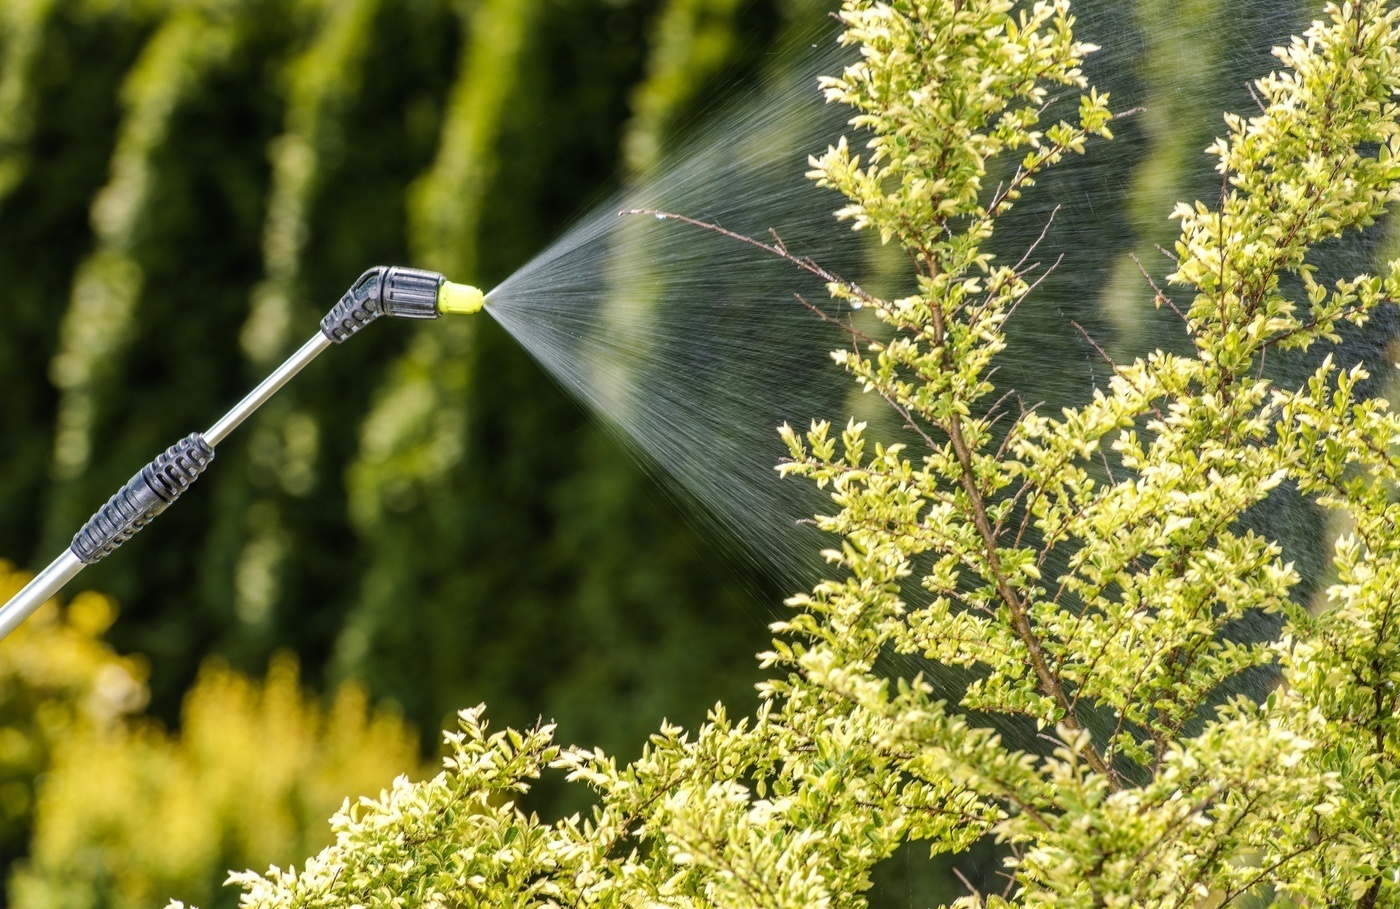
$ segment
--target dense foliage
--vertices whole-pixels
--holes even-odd
[[[1186,322],[1191,349],[1124,362],[1089,403],[1050,416],[1027,402],[993,397],[992,369],[1017,306],[1034,307],[1035,265],[993,257],[984,245],[1026,188],[1110,129],[1109,99],[1087,85],[1067,0],[1016,5],[1006,0],[846,0],[840,17],[862,58],[825,83],[829,98],[852,106],[870,142],[860,156],[844,141],[813,162],[813,177],[847,196],[840,215],[906,248],[919,271],[916,292],[889,300],[838,280],[833,296],[875,310],[891,338],[860,337],[836,359],[924,437],[922,446],[881,446],[858,424],[784,432],[793,456],[783,469],[832,489],[830,578],[790,602],[796,614],[778,626],[758,711],[741,718],[719,705],[694,733],[666,725],[636,762],[620,763],[597,749],[555,746],[551,726],[489,733],[479,709],[464,711],[442,774],[344,809],[333,822],[337,842],[300,869],[238,875],[249,907],[389,904],[859,906],[874,866],[908,840],[954,854],[991,835],[1007,846],[1007,888],[969,893],[960,905],[1224,905],[1259,900],[1373,907],[1400,905],[1400,815],[1400,656],[1394,622],[1399,419],[1384,400],[1357,397],[1365,367],[1339,369],[1328,356],[1305,382],[1274,384],[1258,368],[1266,351],[1327,345],[1400,292],[1397,269],[1320,284],[1313,249],[1328,238],[1370,225],[1400,198],[1400,13],[1375,0],[1331,4],[1305,36],[1278,51],[1281,70],[1257,82],[1258,113],[1226,117],[1227,133],[1210,146],[1225,184],[1218,201],[1181,206],[1171,285],[1156,298]],[[1275,541],[1242,525],[1241,516],[1286,482],[1349,522],[1334,548],[1326,608],[1311,613],[1289,598],[1300,578]],[[518,798],[550,766],[597,791],[598,808],[551,825],[526,812]],[[955,703],[939,698],[923,677],[891,673],[892,653],[974,668],[977,677]],[[1287,625],[1279,641],[1232,641],[1231,628],[1248,610],[1280,615]],[[1230,681],[1257,667],[1274,667],[1279,682],[1262,702],[1228,695]],[[997,728],[1023,720],[1035,726],[1037,747],[1023,749]],[[1020,162],[996,185],[985,179],[1001,156]]]

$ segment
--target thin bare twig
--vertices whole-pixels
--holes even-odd
[[[1246,87],[1251,97],[1255,102],[1261,113],[1267,113],[1267,108],[1257,93],[1254,85],[1252,81],[1246,81]]]
[[[631,209],[621,211],[618,215],[649,215],[664,220],[673,220],[710,231],[768,252],[791,263],[828,283],[837,284],[847,289],[867,304],[878,305],[880,301],[866,292],[857,285],[822,267],[809,257],[800,257],[789,252],[779,237],[774,232],[775,244],[769,244],[713,223],[678,214],[655,209]]]
[[[1111,465],[1104,450],[1100,448],[1099,452],[1106,474],[1106,476],[1110,484],[1116,486],[1117,482],[1114,476]]]
[[[851,336],[853,340],[865,341],[868,345],[875,343],[874,339],[855,328],[852,323],[843,321],[827,313],[798,293],[792,294],[797,301],[823,321],[836,326]]]
[[[1117,365],[1109,355],[1087,331],[1085,328],[1076,321],[1071,320],[1071,324],[1076,328],[1114,370],[1116,372],[1120,371]],[[1149,405],[1149,409],[1157,416],[1159,420],[1165,420],[1164,416],[1158,408],[1154,405]]]
[[[1134,252],[1128,254],[1155,293],[1155,302],[1159,304],[1164,303],[1189,327],[1189,321],[1175,303],[1160,287]]]
[[[1016,388],[1010,388],[986,411],[986,419],[992,420],[1001,419],[997,412],[1001,406],[1011,397],[1016,394]],[[990,374],[988,378],[990,382]]]
[[[1039,246],[1045,240],[1052,225],[1061,209],[1061,205],[1056,205],[1050,214],[1040,234],[1037,238],[1029,247],[1026,252],[1013,268],[1013,272],[1020,273],[1022,267]]]
[[[1002,871],[998,871],[997,875],[1006,879],[1007,883],[1001,894],[1003,899],[1009,900],[1015,888],[1017,881],[1015,874]],[[1012,846],[1013,855],[1020,859],[1023,853],[1019,846]]]
[[[1015,313],[1021,303],[1058,269],[1065,257],[1062,253],[1052,264],[1011,303],[1007,311],[1007,319]]]
[[[1081,324],[1076,321],[1071,320],[1070,324],[1078,330],[1100,355],[1116,372],[1118,368],[1115,362],[1099,343],[1093,338]]]
[[[970,895],[976,899],[981,900],[982,896],[981,892],[974,886],[961,870],[954,866],[952,870],[954,874],[967,889]]]

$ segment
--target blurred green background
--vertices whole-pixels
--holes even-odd
[[[769,619],[785,593],[691,525],[625,453],[488,319],[383,325],[319,360],[220,448],[216,465],[177,509],[73,584],[67,612],[47,611],[0,648],[0,859],[8,863],[8,902],[26,906],[151,906],[173,897],[215,906],[233,902],[216,888],[227,868],[297,862],[325,840],[324,817],[345,798],[431,766],[438,733],[456,709],[485,701],[496,725],[557,719],[560,738],[631,756],[663,717],[693,725],[716,700],[747,708]],[[371,264],[415,264],[490,288],[528,260],[603,194],[638,178],[723,88],[796,63],[776,50],[829,15],[834,3],[801,0],[0,0],[0,559],[36,571],[61,550],[86,517],[157,451],[211,422],[306,339],[352,280]],[[1212,198],[1219,184],[1201,150],[1220,130],[1219,109],[1248,109],[1247,79],[1269,68],[1268,46],[1299,28],[1318,3],[1083,0],[1081,31],[1107,49],[1086,67],[1122,108],[1147,107],[1121,124],[1115,148],[1065,176],[1070,264],[1051,285],[1063,305],[1013,325],[1011,375],[1045,372],[1043,337],[1056,336],[1072,390],[1101,367],[1068,324],[1074,317],[1118,353],[1162,342],[1164,325],[1126,252],[1148,259],[1174,235],[1165,215],[1176,198]],[[881,905],[919,905],[946,897],[943,878],[901,858],[874,894]],[[581,797],[548,780],[535,800],[546,815],[580,808]],[[1009,243],[1035,238],[1042,221],[1028,221]],[[24,581],[5,567],[0,599]],[[1316,535],[1306,515],[1293,515],[1300,538]]]

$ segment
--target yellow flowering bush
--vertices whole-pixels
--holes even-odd
[[[284,653],[275,657],[264,680],[250,680],[212,659],[185,698],[179,731],[171,733],[139,712],[146,699],[143,661],[116,655],[101,637],[117,615],[111,599],[91,592],[79,594],[64,609],[50,601],[6,640],[0,650],[0,826],[10,861],[29,852],[11,868],[7,904],[18,907],[145,907],[178,897],[214,905],[234,903],[234,893],[220,889],[229,868],[283,862],[315,851],[330,842],[324,821],[352,794],[377,792],[399,775],[417,772],[419,737],[394,710],[372,707],[362,686],[346,683],[324,704],[302,690],[296,658]],[[9,598],[29,577],[0,562],[0,599]]]

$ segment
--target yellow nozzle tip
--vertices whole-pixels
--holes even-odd
[[[479,312],[485,304],[485,295],[483,291],[473,286],[446,281],[439,287],[437,299],[437,310],[443,314],[473,314]]]

